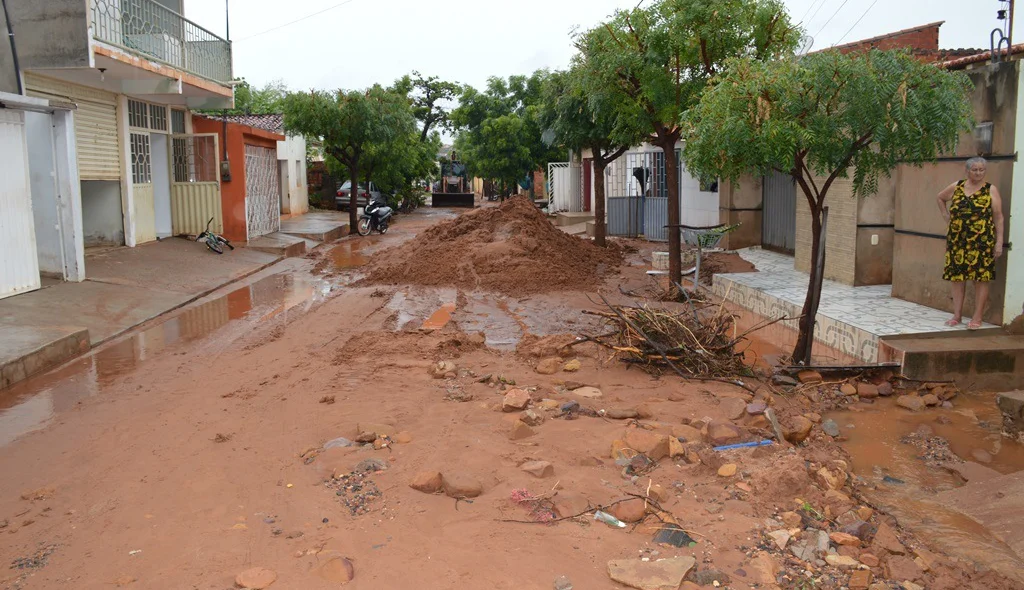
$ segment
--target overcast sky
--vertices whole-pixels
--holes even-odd
[[[377,82],[385,84],[415,69],[429,75],[482,87],[488,77],[527,74],[539,68],[565,68],[572,54],[571,33],[575,27],[591,28],[617,9],[635,6],[638,0],[450,0],[444,3],[410,0],[229,0],[235,74],[258,86],[279,78],[292,89],[327,88],[362,88]],[[941,48],[989,47],[989,32],[998,25],[995,12],[1004,5],[996,0],[934,0],[893,2],[889,0],[784,0],[792,16],[814,39],[813,50],[937,21],[946,21],[939,32]],[[225,33],[224,3],[220,0],[185,0],[185,16],[223,37]],[[315,16],[287,26],[282,25],[322,11]]]

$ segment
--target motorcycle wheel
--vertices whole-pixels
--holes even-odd
[[[370,223],[370,219],[366,218],[361,218],[357,225],[357,231],[360,236],[366,236],[370,234],[371,230]]]
[[[388,230],[388,225],[386,221],[379,226],[378,230],[381,235],[386,234]]]

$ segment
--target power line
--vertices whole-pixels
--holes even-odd
[[[245,41],[292,25],[314,17],[327,12],[351,3],[356,0],[346,0],[317,12],[300,18],[295,20],[272,28],[237,40],[235,42]]]
[[[816,38],[827,26],[848,2],[850,0],[844,0],[843,2],[836,11],[825,23],[819,30],[815,35]]]
[[[833,47],[837,45],[843,41],[861,21],[873,7],[877,2],[879,0],[874,0],[871,4],[850,28],[841,38],[832,45]]]
[[[799,22],[802,23],[806,22],[808,23],[814,19],[814,18],[823,6],[826,0],[820,0],[817,4],[817,8],[814,13],[809,20],[805,20],[805,18],[811,11],[814,7],[816,3],[813,1],[807,10],[801,18]]]

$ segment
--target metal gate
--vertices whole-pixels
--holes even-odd
[[[179,134],[172,136],[171,212],[172,216],[172,232],[176,235],[197,235],[205,229],[208,222],[212,217],[211,231],[223,233],[223,217],[221,199],[218,134]]]
[[[4,163],[4,172],[0,177],[0,254],[0,299],[5,297],[40,288],[40,281],[30,187],[29,163],[23,110],[0,109],[0,156]]]
[[[762,244],[764,248],[791,254],[795,253],[796,205],[796,188],[792,176],[775,171],[772,175],[763,177],[763,205]]]
[[[274,149],[250,145],[245,145],[246,200],[247,232],[249,240],[264,235],[276,232],[280,229],[280,205],[277,157]]]

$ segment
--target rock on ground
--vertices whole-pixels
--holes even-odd
[[[590,399],[600,399],[603,397],[603,393],[600,389],[593,387],[585,386],[573,390],[573,395],[579,397]]]
[[[651,432],[645,430],[634,428],[630,428],[625,435],[624,440],[628,447],[647,456],[652,460],[656,461],[669,455],[669,445],[668,436]]]
[[[409,484],[411,488],[425,493],[432,494],[439,492],[443,486],[443,482],[442,473],[435,471],[424,471],[415,475],[412,479]]]
[[[326,560],[323,554],[317,556],[321,564],[316,571],[318,576],[327,581],[340,584],[344,584],[350,581],[354,578],[354,568],[352,562],[348,559],[335,552],[327,552]]]
[[[913,411],[922,411],[925,407],[925,403],[923,399],[915,395],[902,395],[897,398],[896,404],[904,408]]]
[[[715,446],[719,446],[726,445],[738,442],[742,437],[742,431],[732,423],[723,421],[713,421],[708,425],[707,434],[708,442]]]
[[[685,577],[696,564],[696,558],[685,556],[678,556],[671,558],[647,562],[634,559],[613,560],[608,562],[607,566],[609,575],[611,579],[629,587],[641,590],[678,590]]]
[[[520,440],[531,437],[537,434],[537,432],[523,421],[518,419],[517,419],[510,430],[509,437],[512,440]]]
[[[794,444],[799,444],[805,441],[810,434],[814,424],[807,418],[803,416],[793,416],[783,428],[783,434],[786,440]]]
[[[534,476],[540,478],[546,478],[554,475],[554,467],[550,462],[544,461],[530,461],[520,466],[521,470]]]
[[[275,571],[260,567],[256,567],[242,572],[237,575],[235,581],[236,586],[253,590],[261,590],[268,587],[276,581],[277,575]]]
[[[620,520],[627,523],[633,523],[641,521],[646,515],[647,506],[644,500],[638,498],[634,498],[611,506],[607,512]]]
[[[550,357],[539,362],[535,369],[538,374],[545,375],[553,375],[557,373],[562,369],[563,363],[562,359],[557,357]]]
[[[505,412],[511,412],[520,411],[526,408],[529,404],[531,400],[531,396],[527,391],[520,389],[511,389],[505,395],[502,404],[502,410]]]
[[[443,475],[443,488],[445,493],[450,497],[457,498],[462,497],[469,498],[473,498],[482,494],[483,490],[482,484],[476,479],[470,475],[458,472],[450,472]]]

